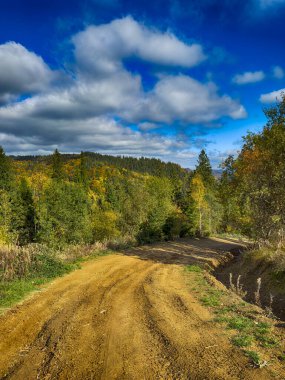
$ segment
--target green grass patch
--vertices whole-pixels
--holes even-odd
[[[259,367],[262,361],[260,355],[255,351],[250,350],[246,350],[245,353],[246,356],[249,357],[249,358],[255,366]]]
[[[206,306],[215,307],[220,306],[220,297],[218,295],[214,295],[208,295],[201,298],[201,302]]]
[[[9,307],[18,302],[27,294],[32,291],[36,290],[38,286],[37,285],[33,280],[29,279],[30,280],[16,280],[9,282],[0,282],[0,306],[1,308],[5,308]]]
[[[260,342],[261,345],[266,348],[270,348],[275,347],[279,345],[279,342],[274,336],[265,334],[260,334],[257,332],[256,334],[255,332],[255,337],[258,342]]]
[[[200,266],[194,265],[187,265],[185,268],[185,269],[187,272],[191,272],[202,273],[203,271],[203,270]]]
[[[240,347],[247,347],[251,345],[254,339],[253,336],[249,335],[238,335],[234,337],[233,336],[232,340],[231,340],[234,345]]]
[[[234,329],[240,331],[250,331],[254,326],[254,322],[250,319],[246,317],[240,316],[236,316],[229,318],[227,327],[230,329]]]

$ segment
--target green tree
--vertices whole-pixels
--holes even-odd
[[[8,191],[1,189],[0,190],[0,244],[10,244],[14,242],[14,237],[11,230],[12,214],[11,201],[11,197]]]
[[[265,241],[283,243],[285,239],[285,192],[284,188],[285,178],[285,96],[283,94],[282,100],[275,105],[265,110],[265,114],[268,120],[262,131],[258,133],[249,133],[245,136],[243,147],[235,163],[236,169],[236,176],[238,181],[240,198],[245,206],[244,219],[244,226],[248,225],[248,234],[257,239]]]
[[[80,155],[79,176],[79,181],[84,187],[88,186],[88,171],[87,162],[87,158],[84,152],[81,152]]]
[[[91,241],[92,237],[92,230],[90,218],[90,206],[88,197],[84,188],[79,184],[60,181],[52,181],[50,185],[45,189],[45,193],[41,200],[43,204],[39,209],[41,210],[39,216],[40,220],[39,239],[44,242],[60,246],[69,243],[87,243]]]
[[[14,193],[12,197],[12,208],[11,229],[16,237],[17,244],[22,245],[30,243],[34,241],[35,237],[35,208],[33,200],[32,192],[25,178],[22,178],[19,184],[18,188]]]
[[[13,175],[12,171],[12,167],[10,158],[7,157],[1,145],[0,147],[0,189],[7,190],[9,190],[11,186]]]
[[[56,180],[61,180],[64,178],[64,174],[63,167],[62,157],[58,150],[59,149],[56,149],[53,154],[51,158],[52,166],[52,170],[51,177]]]
[[[202,180],[206,187],[210,187],[210,188],[214,187],[215,183],[215,178],[214,178],[210,161],[204,149],[202,149],[199,155],[198,159],[198,163],[196,166],[195,173],[199,174],[201,176]]]
[[[200,153],[198,159],[198,163],[195,170],[194,174],[200,176],[204,187],[205,193],[205,200],[207,204],[207,216],[204,212],[204,234],[206,233],[211,234],[219,229],[220,218],[221,212],[221,207],[218,201],[217,188],[217,182],[213,174],[211,165],[208,157],[204,149]]]

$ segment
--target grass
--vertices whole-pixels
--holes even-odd
[[[200,266],[194,265],[189,265],[185,267],[185,269],[187,272],[191,272],[202,273],[203,271],[203,270]]]
[[[251,345],[252,345],[254,337],[250,335],[238,335],[234,337],[231,340],[233,344],[234,345],[240,347],[247,347]]]
[[[23,279],[25,280],[14,280],[10,282],[1,282],[0,285],[0,308],[5,308],[9,307],[18,302],[29,293],[39,288],[37,284],[32,280],[27,280]]]
[[[247,331],[251,331],[254,326],[254,322],[250,319],[246,317],[240,316],[235,316],[228,319],[227,328],[245,332]]]
[[[215,289],[212,281],[207,272],[198,266],[193,265],[186,267],[186,274],[191,280],[192,289],[195,289],[196,297],[206,306],[210,308],[215,315],[213,321],[219,323],[227,330],[229,330],[229,336],[231,343],[235,346],[240,348],[249,359],[255,367],[260,367],[268,363],[265,361],[261,360],[261,356],[267,356],[274,357],[280,361],[285,361],[285,354],[277,337],[275,334],[269,319],[265,321],[258,308],[244,301],[234,294],[229,290],[219,290]],[[236,331],[236,335],[232,334]]]
[[[102,257],[112,252],[110,251],[95,251],[86,256],[87,257],[74,258],[72,262],[67,262],[53,253],[39,253],[32,262],[28,273],[20,278],[14,278],[8,281],[6,280],[0,280],[0,310],[8,308],[20,301],[31,292],[40,290],[42,285],[47,283],[56,278],[64,275],[76,269],[80,269],[80,263],[92,259]]]
[[[221,296],[220,292],[210,292],[205,296],[201,297],[201,299],[200,299],[203,304],[207,306],[214,307],[220,306],[221,302]]]
[[[260,355],[260,354],[255,351],[251,350],[246,350],[245,353],[246,356],[251,360],[252,364],[253,364],[258,367],[261,365],[262,361]]]

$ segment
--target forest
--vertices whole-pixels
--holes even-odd
[[[8,157],[0,148],[0,246],[15,246],[22,247],[38,244],[61,250],[70,245],[91,245],[97,242],[103,242],[115,246],[126,246],[190,236],[206,236],[223,233],[244,235],[261,244],[281,245],[284,239],[285,197],[285,96],[282,101],[264,111],[268,121],[260,133],[248,133],[243,139],[243,146],[237,157],[229,156],[221,165],[222,173],[219,179],[214,176],[209,159],[205,151],[201,150],[195,170],[186,170],[176,164],[163,162],[156,159],[106,156],[88,152],[70,155],[61,154],[57,149],[51,156]]]

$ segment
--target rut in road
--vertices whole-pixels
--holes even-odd
[[[181,267],[123,255],[111,255],[85,264],[83,268],[55,281],[44,290],[0,317],[0,379],[72,379],[82,380],[95,379],[111,380],[116,379],[192,379],[256,379],[271,379],[266,368],[255,371],[249,368],[247,359],[235,348],[230,345],[227,339],[211,321],[212,318],[207,309],[200,305],[191,294]]]

